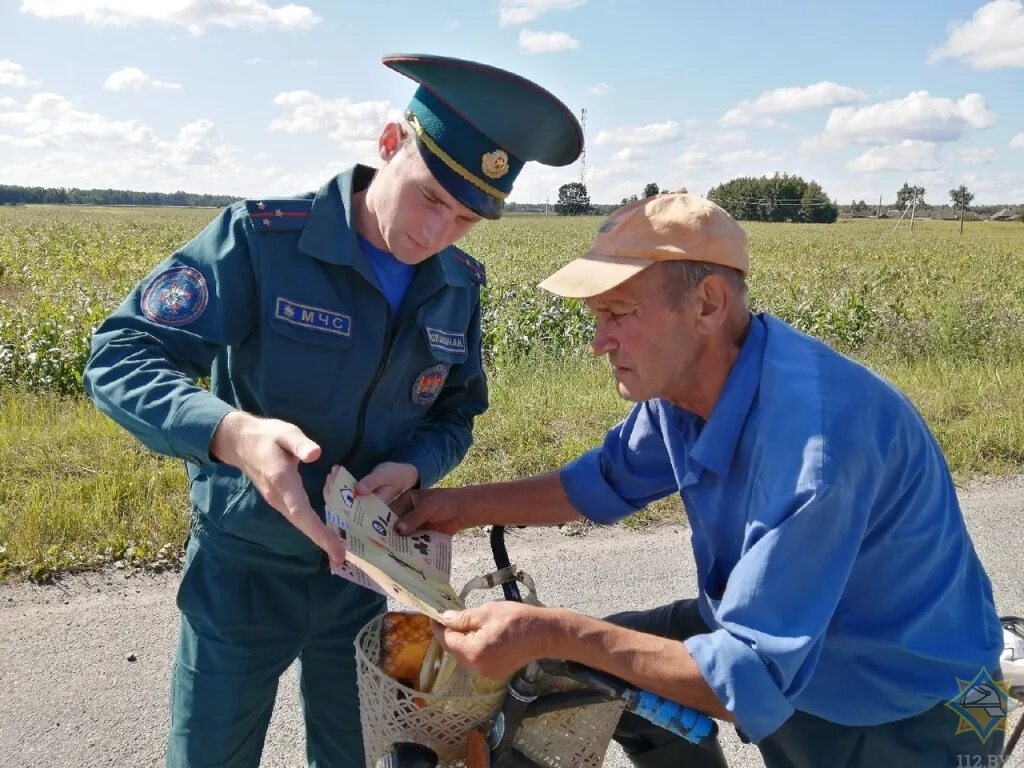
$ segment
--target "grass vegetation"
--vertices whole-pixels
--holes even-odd
[[[0,209],[0,508],[0,576],[19,572],[37,578],[112,561],[172,562],[187,527],[187,499],[181,463],[153,455],[101,415],[79,393],[90,330],[146,272],[213,218],[213,210],[31,207]],[[828,225],[749,224],[752,257],[751,298],[754,309],[772,312],[876,369],[907,393],[933,427],[958,478],[1024,471],[1024,283],[1014,277],[1024,269],[1024,225],[989,223],[970,224],[960,240],[954,223],[918,221],[912,238],[904,227],[893,237],[890,223],[860,220]],[[605,430],[625,414],[629,406],[616,396],[606,365],[587,356],[590,321],[581,303],[556,301],[534,288],[539,279],[587,248],[601,220],[515,216],[478,226],[461,245],[488,265],[485,329],[493,408],[478,420],[475,445],[466,461],[446,481],[455,484],[512,478],[556,467],[597,443]],[[631,521],[637,526],[679,516],[677,502],[665,502]]]

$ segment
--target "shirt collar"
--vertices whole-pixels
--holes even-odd
[[[709,419],[704,425],[689,455],[690,459],[713,473],[720,478],[727,476],[738,443],[759,386],[766,338],[765,324],[758,315],[751,314],[748,333]]]
[[[370,266],[358,243],[352,219],[352,195],[368,187],[377,170],[368,166],[356,165],[349,170],[342,172],[329,181],[317,192],[298,244],[299,250],[314,258],[333,264],[353,267],[370,279]],[[423,270],[431,273],[431,283],[441,280],[451,285],[464,286],[469,283],[464,269],[452,260],[448,248],[438,254],[440,258],[431,257],[422,263]]]

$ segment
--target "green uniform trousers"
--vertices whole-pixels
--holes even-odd
[[[318,768],[363,768],[364,760],[354,662],[354,638],[358,631],[385,608],[384,598],[325,571],[309,574],[287,574],[240,567],[217,557],[193,538],[189,546],[177,601],[182,614],[179,648],[173,674],[171,698],[171,725],[166,761],[168,768],[254,768],[258,766],[281,674],[298,658],[309,767]]]

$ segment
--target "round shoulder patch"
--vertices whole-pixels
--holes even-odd
[[[412,388],[411,399],[414,405],[429,405],[435,400],[443,387],[448,375],[449,368],[447,364],[440,363],[427,368],[418,375]]]
[[[163,325],[180,326],[189,324],[201,315],[207,306],[208,298],[207,284],[202,274],[191,267],[175,267],[158,274],[145,290],[141,300],[141,309],[145,316],[152,321]]]

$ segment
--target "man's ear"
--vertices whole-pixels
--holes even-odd
[[[697,324],[709,332],[724,326],[729,313],[732,297],[725,278],[717,274],[711,274],[702,279],[696,288],[698,303]]]
[[[384,126],[378,139],[378,151],[380,159],[384,162],[389,162],[401,150],[402,140],[404,137],[403,130],[400,124],[395,122],[390,122]]]

